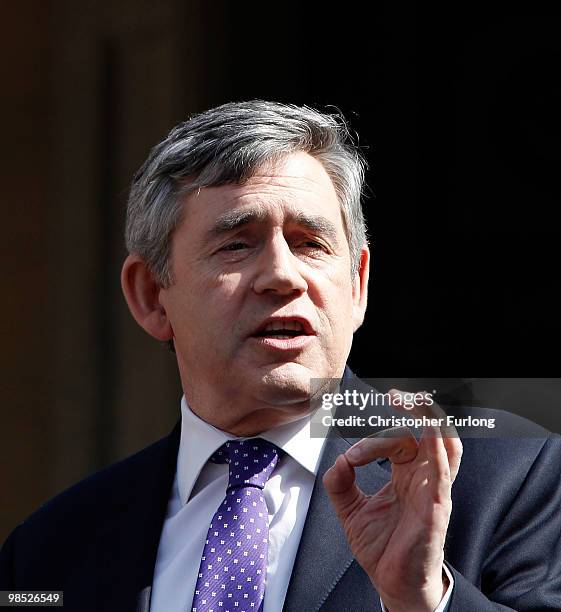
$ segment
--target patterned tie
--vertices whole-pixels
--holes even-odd
[[[258,612],[262,609],[267,569],[268,527],[268,512],[262,491],[279,458],[278,449],[271,443],[259,438],[244,441],[232,440],[224,444],[210,459],[216,463],[229,463],[229,481],[225,498],[212,519],[203,552],[192,605],[192,612]]]

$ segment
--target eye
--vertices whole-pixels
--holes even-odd
[[[239,242],[233,242],[226,245],[220,250],[224,251],[237,251],[243,249],[247,247],[246,243],[241,242],[237,241]]]
[[[315,250],[324,250],[324,245],[323,245],[317,241],[313,240],[307,240],[302,243],[301,244],[302,249],[303,248]]]

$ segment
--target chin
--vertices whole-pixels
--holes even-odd
[[[309,368],[300,364],[292,362],[271,366],[266,372],[262,373],[261,380],[261,387],[259,395],[267,402],[278,404],[294,404],[308,401],[310,396],[310,380],[317,375]]]

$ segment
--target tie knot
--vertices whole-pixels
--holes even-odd
[[[246,486],[255,486],[262,489],[275,468],[279,457],[279,449],[272,443],[260,438],[245,440],[231,440],[222,445],[211,457],[211,461],[218,463],[229,463],[229,480],[228,489]]]

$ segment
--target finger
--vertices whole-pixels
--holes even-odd
[[[450,468],[450,473],[451,481],[454,482],[460,467],[463,450],[462,443],[458,435],[449,436],[447,432],[442,432],[442,439],[447,455]]]
[[[363,439],[346,451],[345,455],[351,466],[358,466],[365,465],[379,458],[387,458],[393,463],[405,463],[414,459],[417,455],[418,445],[417,441],[410,430],[405,427],[396,427],[384,431],[372,436]]]
[[[429,461],[439,471],[433,476],[444,477],[453,483],[457,475],[461,461],[462,447],[460,439],[455,437],[449,438],[442,432],[442,428],[426,426],[423,430],[419,447],[419,453],[422,458]],[[445,461],[446,465],[440,465],[440,460]]]
[[[392,406],[399,410],[406,412],[411,412],[419,417],[425,417],[431,419],[437,419],[443,424],[439,427],[441,437],[446,451],[450,468],[451,481],[453,482],[458,472],[460,466],[462,453],[462,445],[455,426],[447,424],[447,415],[439,405],[435,402],[430,393],[422,392],[416,396],[419,400],[421,393],[424,397],[423,401],[413,402],[415,404],[411,409],[405,408],[406,403],[404,397],[405,392],[395,389],[390,389],[388,392],[391,398],[391,402]]]
[[[342,520],[346,519],[365,496],[355,482],[355,473],[354,469],[350,464],[345,455],[340,455],[330,469],[326,471],[323,477],[323,483],[325,488],[337,514]]]
[[[420,443],[420,451],[427,460],[428,477],[428,483],[431,490],[437,501],[444,502],[449,500],[451,483],[452,483],[450,467],[448,456],[439,428],[427,426],[424,430]]]

